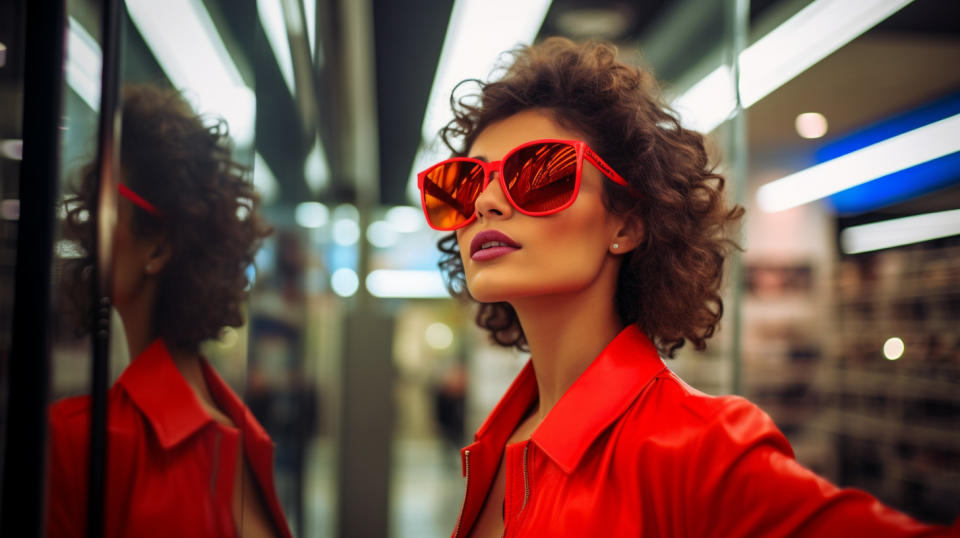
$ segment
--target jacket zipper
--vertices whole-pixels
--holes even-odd
[[[522,468],[524,484],[524,497],[522,505],[520,511],[522,512],[526,505],[529,497],[529,483],[528,479],[527,458],[527,454],[529,446],[529,441],[524,447],[522,464]]]
[[[529,486],[527,462],[527,455],[529,447],[529,442],[524,446],[524,450],[522,460],[522,472],[524,484],[524,498],[518,515],[523,512],[529,498]],[[507,534],[507,523],[505,520],[503,533],[501,534],[501,538],[504,538]]]
[[[469,460],[470,453],[469,449],[464,451],[465,465],[466,485],[464,499],[457,522],[457,526],[454,534],[454,538],[458,538],[460,536],[463,513],[467,503],[467,496],[469,493],[470,467]]]

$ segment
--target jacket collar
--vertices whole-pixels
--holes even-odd
[[[175,446],[214,420],[202,407],[197,397],[175,365],[168,349],[162,339],[157,339],[134,360],[117,380],[117,384],[123,387],[131,399],[144,415],[155,433],[162,447],[167,450]],[[200,359],[204,376],[213,398],[239,428],[269,442],[269,438],[239,398],[205,360]]]
[[[533,434],[531,440],[567,474],[575,469],[591,444],[601,433],[626,411],[644,386],[666,367],[649,338],[635,325],[631,324],[609,343],[564,394]],[[497,444],[503,444],[538,397],[532,361],[527,364],[476,434],[477,441],[486,438]]]

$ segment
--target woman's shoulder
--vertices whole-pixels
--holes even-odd
[[[92,408],[91,395],[78,395],[60,399],[51,404],[48,409],[48,422],[51,434],[54,438],[84,439],[89,436],[89,427]],[[135,425],[140,420],[139,413],[133,412],[129,399],[115,384],[107,393],[107,402],[108,422],[112,432],[124,431]]]
[[[700,448],[705,444],[712,444],[718,449],[725,447],[735,448],[765,439],[773,442],[781,449],[792,452],[787,442],[773,421],[760,407],[739,395],[709,395],[689,385],[668,368],[655,377],[654,381],[636,399],[625,417],[625,426],[640,433],[646,438],[658,441],[670,440],[670,446],[676,448],[685,446],[693,450]]]
[[[69,432],[76,434],[87,431],[90,419],[91,399],[90,395],[81,395],[61,399],[50,405],[48,412],[49,424],[53,433]]]

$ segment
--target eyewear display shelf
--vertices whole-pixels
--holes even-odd
[[[949,523],[955,518],[960,496],[960,330],[960,237],[840,259],[834,281],[835,337],[831,381],[822,385],[821,394],[827,413],[826,422],[834,434],[836,461],[836,482],[868,490],[889,504],[925,520]]]

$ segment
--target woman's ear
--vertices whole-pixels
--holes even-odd
[[[645,234],[645,228],[644,224],[640,218],[636,216],[629,216],[622,221],[616,230],[608,249],[613,254],[625,254],[637,248],[644,242]]]
[[[144,268],[145,272],[151,276],[155,276],[161,272],[172,256],[172,249],[169,244],[164,238],[160,238],[151,245],[147,261]]]

